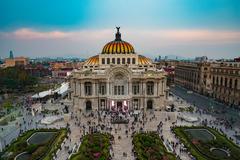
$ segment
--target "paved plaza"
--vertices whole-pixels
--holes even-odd
[[[231,123],[232,124],[239,128],[240,126],[239,117],[240,119],[240,113],[239,106],[234,106],[230,107],[224,104],[218,102],[213,99],[199,94],[194,92],[192,94],[188,94],[186,89],[179,86],[174,86],[176,87],[171,87],[171,92],[172,92],[176,95],[182,98],[184,101],[196,106],[198,108],[212,115],[221,119],[230,121]],[[235,107],[239,109],[237,109],[233,108]]]
[[[193,105],[190,100],[186,101],[180,97],[174,95],[169,97],[169,101],[173,103],[176,109],[174,112],[148,110],[144,112],[139,110],[138,120],[134,122],[134,117],[129,114],[125,115],[125,118],[129,120],[129,124],[111,124],[111,114],[105,111],[97,112],[98,111],[76,113],[71,111],[71,107],[70,106],[69,120],[65,120],[48,125],[40,124],[40,120],[49,115],[37,113],[33,116],[30,111],[23,107],[21,111],[24,117],[19,117],[16,121],[6,126],[2,126],[1,135],[1,148],[8,144],[20,134],[20,133],[33,128],[57,128],[69,126],[70,129],[69,138],[65,140],[61,147],[57,152],[55,158],[57,160],[66,160],[70,158],[70,156],[76,152],[81,144],[82,137],[92,131],[106,132],[112,134],[114,138],[110,152],[114,160],[120,160],[124,159],[129,160],[135,160],[132,143],[132,134],[141,131],[157,131],[163,140],[165,145],[169,146],[178,157],[183,160],[190,160],[191,156],[171,131],[171,127],[183,125],[189,126],[194,125],[201,125],[205,124],[215,128],[231,137],[235,143],[240,144],[240,142],[234,135],[239,135],[240,131],[237,125],[226,127],[227,123],[218,120],[218,116],[213,112],[208,112],[203,108],[196,106],[194,109],[193,113],[187,112],[178,112],[180,108],[186,108]],[[181,115],[192,117],[196,117],[200,120],[197,122],[188,122],[181,119]],[[55,105],[58,107],[61,117],[63,113],[62,110],[64,106],[63,102],[58,102],[55,104],[45,104],[51,106]],[[69,105],[68,101],[64,102]],[[198,101],[194,101],[196,105]]]

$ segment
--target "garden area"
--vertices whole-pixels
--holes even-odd
[[[197,160],[239,160],[240,158],[240,147],[239,147],[231,141],[224,135],[219,133],[219,132],[214,129],[207,127],[203,127],[200,126],[196,127],[175,127],[173,130],[177,137],[181,140],[191,153]]]
[[[54,155],[61,146],[62,143],[67,136],[67,129],[39,129],[35,130],[30,130],[24,133],[20,136],[5,149],[3,153],[4,153],[1,157],[1,159],[6,160],[15,160],[13,159],[20,160],[34,160],[38,159],[47,160],[52,160]]]
[[[45,78],[41,78],[34,76],[30,75],[23,67],[8,67],[6,68],[0,68],[0,91],[0,95],[3,94],[7,93],[10,94],[14,94],[18,95],[24,93],[36,93],[54,88],[57,88],[61,86],[58,83],[54,82],[45,81]]]
[[[176,160],[176,158],[174,155],[174,154],[168,152],[165,147],[159,136],[156,132],[150,132],[148,133],[138,133],[133,136],[133,143],[134,147],[135,155],[138,160]]]
[[[0,94],[5,93],[17,93],[20,91],[26,90],[25,89],[26,87],[33,86],[38,83],[38,79],[34,77],[29,75],[24,69],[25,68],[17,67],[10,67],[6,68],[0,69],[0,78],[1,76],[0,83],[1,87],[0,90]]]
[[[8,100],[6,101],[2,104],[0,104],[0,126],[3,126],[8,125],[9,122],[11,122],[15,121],[17,117],[21,117],[22,115],[21,111],[20,110],[20,104],[13,105],[12,101]]]
[[[83,139],[80,147],[77,153],[72,155],[71,158],[71,160],[109,160],[111,159],[110,150],[111,143],[109,142],[113,140],[113,138],[110,134],[96,133],[92,133],[94,134],[89,134],[83,137]]]

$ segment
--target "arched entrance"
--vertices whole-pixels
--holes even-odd
[[[148,100],[147,103],[147,109],[153,109],[153,101],[152,100]]]
[[[92,110],[92,105],[91,101],[87,101],[86,104],[86,111]]]

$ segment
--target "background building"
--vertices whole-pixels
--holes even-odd
[[[10,53],[9,58],[6,58],[4,63],[4,67],[8,67],[21,66],[27,66],[25,65],[29,64],[29,59],[25,57],[15,57],[14,58],[13,53],[11,50]]]
[[[211,68],[212,84],[212,97],[217,99],[222,102],[229,104],[238,105],[240,105],[240,63],[238,62],[223,62],[225,63],[220,63],[212,64]]]
[[[51,76],[52,75],[51,70],[48,66],[44,66],[43,64],[28,64],[28,65],[24,67],[28,74],[30,74],[32,76],[36,77],[40,77]]]
[[[232,61],[233,62],[195,62],[189,63],[183,62],[175,67],[175,84],[182,86],[190,90],[192,90],[204,95],[210,96],[224,103],[231,105],[240,105],[240,63]]]

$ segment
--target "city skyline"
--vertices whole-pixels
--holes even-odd
[[[175,1],[177,0],[165,1],[158,1],[154,0],[148,1],[135,1],[128,2],[124,0],[117,3],[106,0],[101,2],[95,1],[74,1],[70,2],[62,1],[43,1],[39,2],[33,1],[13,1],[9,2],[4,0],[0,2],[0,9],[2,13],[0,16],[0,57],[8,57],[10,50],[13,50],[15,56],[41,57],[78,57],[87,58],[101,52],[103,46],[106,42],[114,39],[115,26],[120,26],[123,40],[130,42],[135,48],[136,52],[153,58],[159,55],[175,55],[180,57],[193,58],[197,56],[207,56],[210,58],[233,58],[239,56],[240,44],[240,23],[238,19],[240,18],[240,2],[235,0],[228,1],[220,0],[203,1],[196,3],[196,1],[189,0]]]

